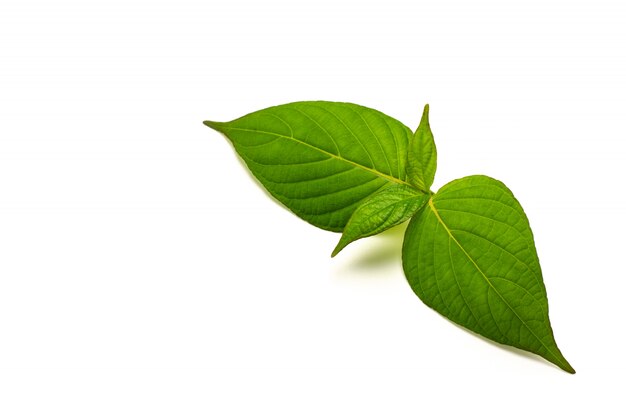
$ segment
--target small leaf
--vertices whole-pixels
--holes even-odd
[[[344,248],[353,241],[380,233],[407,220],[425,204],[429,196],[414,189],[400,184],[396,184],[388,187],[370,197],[358,207],[352,215],[345,228],[342,236],[331,256],[335,256]]]
[[[483,176],[470,176],[449,183],[430,199],[421,212],[412,219],[406,232],[403,250],[403,267],[411,287],[423,302],[454,322],[497,342],[535,353],[570,373],[576,373],[557,347],[548,316],[548,302],[532,233],[524,211],[509,189],[499,181]]]
[[[272,195],[298,216],[316,226],[330,231],[342,231],[354,211],[364,199],[391,184],[409,185],[406,181],[406,153],[411,131],[400,122],[375,110],[353,104],[318,101],[314,102],[299,102],[272,107],[252,113],[230,122],[224,123],[205,121],[206,125],[226,135],[251,172]]]
[[[423,114],[419,125],[409,142],[407,165],[407,178],[409,182],[416,187],[427,192],[433,183],[437,165],[437,154],[433,136],[429,122],[429,105],[427,104],[424,108]]]

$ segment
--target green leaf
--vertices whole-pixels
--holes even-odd
[[[497,342],[535,353],[570,373],[575,373],[556,345],[548,315],[548,302],[531,230],[524,211],[509,189],[499,181],[483,176],[470,176],[452,182],[443,187],[412,220],[406,232],[403,250],[403,267],[411,287],[423,302],[454,322]]]
[[[227,123],[204,121],[206,125],[226,135],[233,144],[235,149],[252,173],[268,191],[274,197],[301,218],[320,228],[333,231],[342,231],[352,214],[362,201],[374,193],[390,185],[397,184],[409,185],[406,181],[406,158],[408,141],[412,132],[402,123],[375,110],[353,104],[317,101],[313,102],[299,102],[272,107],[252,113]]]
[[[437,165],[437,153],[429,123],[429,106],[425,106],[420,124],[414,133],[398,121],[372,109],[348,103],[316,101],[291,103],[258,111],[226,123],[205,121],[206,125],[224,134],[253,174],[272,196],[301,218],[323,229],[344,232],[331,256],[355,240],[381,232],[412,217],[403,245],[403,267],[412,289],[426,304],[451,320],[494,341],[536,353],[568,372],[575,372],[557,347],[549,321],[547,297],[529,223],[520,205],[510,191],[500,182],[484,176],[466,177],[447,184],[436,195],[430,191]]]
[[[336,256],[340,251],[353,241],[380,233],[409,219],[425,204],[430,196],[407,186],[395,184],[373,195],[367,199],[354,211],[343,232],[342,237],[332,253],[332,257]]]
[[[437,154],[433,136],[429,122],[429,105],[427,104],[424,108],[422,117],[419,125],[409,143],[407,165],[407,178],[409,183],[422,190],[428,191],[433,183],[437,165]]]

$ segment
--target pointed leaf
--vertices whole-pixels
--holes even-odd
[[[429,122],[429,104],[424,107],[422,118],[418,127],[409,142],[407,165],[407,179],[411,184],[424,191],[428,191],[433,183],[437,165],[437,154],[433,136]]]
[[[411,131],[398,121],[375,110],[353,104],[317,101],[313,102],[299,102],[272,107],[252,113],[230,122],[224,123],[205,121],[206,125],[226,135],[251,172],[274,197],[301,218],[323,229],[334,231],[342,231],[354,211],[365,198],[391,184],[407,184],[406,179],[406,150]]]
[[[424,205],[428,199],[428,195],[407,186],[397,184],[388,187],[366,199],[353,213],[344,230],[341,238],[331,256],[335,256],[350,243],[359,239],[377,234],[406,221]]]
[[[407,229],[403,249],[403,266],[410,285],[423,302],[451,320],[494,341],[536,353],[570,373],[575,372],[557,347],[548,316],[548,302],[531,230],[524,211],[509,189],[499,181],[483,176],[470,176],[452,182],[443,187],[413,219]]]

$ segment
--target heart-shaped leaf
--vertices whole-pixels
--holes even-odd
[[[405,235],[403,250],[403,263],[405,274],[413,290],[423,302],[451,320],[494,341],[536,353],[570,373],[575,372],[557,347],[548,316],[548,302],[531,229],[524,211],[509,189],[499,181],[483,176],[470,176],[452,182],[444,186],[411,221]]]

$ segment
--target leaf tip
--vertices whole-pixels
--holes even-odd
[[[566,372],[570,374],[576,374],[575,370],[570,364],[567,360],[562,354],[558,348],[556,348],[557,352],[556,351],[557,354],[550,359],[548,360],[550,361],[556,365],[561,369]]]
[[[346,240],[344,235],[342,237],[336,246],[331,254],[331,258],[333,258],[347,246],[350,242],[351,241]]]
[[[562,369],[567,372],[571,374],[576,374],[576,370],[566,361],[565,362],[565,366],[561,366]]]
[[[222,132],[224,123],[206,120],[206,121],[203,122],[203,124],[217,131]]]
[[[420,124],[428,125],[429,123],[429,104],[425,104],[423,111],[422,118]]]

